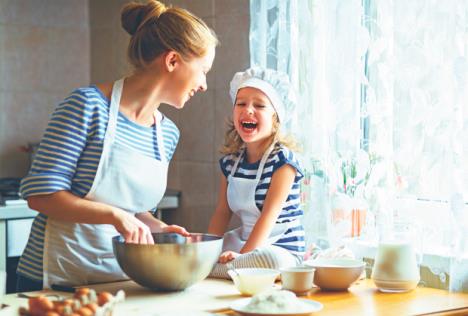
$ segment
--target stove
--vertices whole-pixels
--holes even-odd
[[[6,178],[0,178],[0,206],[15,205],[20,204],[24,204],[27,202],[21,198],[19,191],[20,186],[21,178],[11,177]]]

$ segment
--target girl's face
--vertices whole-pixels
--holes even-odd
[[[269,99],[261,90],[250,87],[240,88],[237,94],[236,101],[233,110],[233,121],[235,128],[239,135],[245,143],[256,143],[260,144],[269,139],[273,132],[273,124],[275,115],[275,111]]]
[[[169,88],[170,99],[168,103],[179,109],[183,108],[186,102],[199,91],[206,91],[207,89],[206,75],[211,69],[215,56],[215,47],[213,46],[207,50],[207,52],[204,56],[192,58],[188,61],[180,60],[180,65],[171,78],[171,83],[172,87]]]

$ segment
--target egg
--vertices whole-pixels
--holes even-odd
[[[112,300],[113,296],[111,293],[107,292],[102,292],[98,294],[98,305],[101,306],[102,306],[111,300]]]

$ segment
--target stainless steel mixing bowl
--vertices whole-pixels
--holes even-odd
[[[223,241],[222,237],[213,235],[193,233],[190,237],[184,237],[178,234],[172,233],[153,233],[155,245],[131,244],[125,242],[122,236],[115,236],[112,240],[114,253],[119,264],[122,269],[132,280],[145,287],[155,290],[163,290],[167,291],[178,290],[182,290],[207,277],[220,256]]]

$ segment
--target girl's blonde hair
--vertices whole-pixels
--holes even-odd
[[[240,136],[236,130],[232,118],[227,121],[228,128],[225,134],[224,144],[220,150],[221,153],[226,155],[235,153],[239,152],[242,147],[244,143]],[[276,112],[274,115],[273,128],[269,143],[276,142],[274,143],[282,145],[293,151],[300,151],[300,148],[297,142],[289,135],[283,135],[280,131],[280,123]]]
[[[171,6],[167,7],[161,2],[154,0],[150,0],[145,3],[132,2],[127,4],[122,8],[121,17],[122,26],[131,36],[127,53],[129,61],[136,69],[142,69],[152,62],[155,58],[167,51],[173,50],[180,54],[183,59],[188,60],[194,57],[203,57],[209,48],[218,44],[218,40],[215,34],[201,19],[184,9]]]

